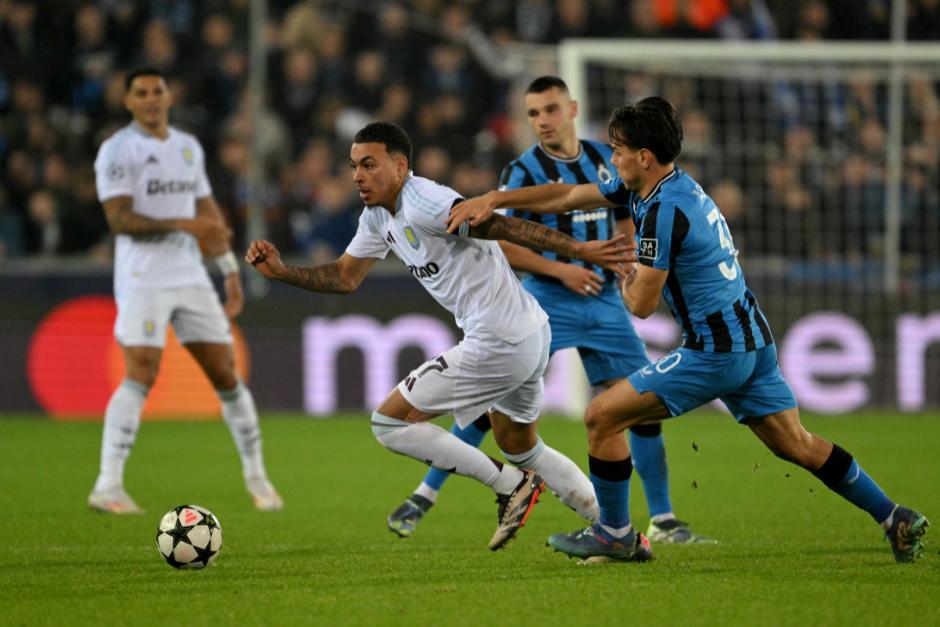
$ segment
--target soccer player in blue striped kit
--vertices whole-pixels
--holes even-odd
[[[577,347],[591,385],[609,387],[650,363],[643,342],[637,334],[622,301],[612,272],[548,252],[537,252],[505,241],[499,244],[514,270],[528,273],[522,283],[548,314],[553,336],[551,351]],[[601,142],[578,138],[575,126],[578,108],[562,78],[544,75],[530,82],[525,95],[526,115],[539,141],[504,169],[499,189],[514,189],[553,182],[580,183],[609,182],[616,172],[610,161],[612,147]],[[665,448],[660,423],[631,426],[630,443],[635,467],[642,479],[651,521],[646,536],[653,542],[684,543],[713,541],[691,532],[687,524],[675,518],[670,498]],[[549,215],[509,209],[508,215],[536,221],[582,241],[611,238],[616,231],[633,234],[626,207],[599,208]],[[449,473],[432,467],[416,490],[387,519],[389,530],[407,538],[433,504]],[[479,446],[491,426],[485,414],[464,430],[455,424],[451,432],[470,445]],[[524,468],[526,459],[511,459]]]
[[[486,221],[498,207],[514,207],[542,213],[563,212],[581,208],[628,206],[637,232],[638,260],[620,287],[625,303],[636,316],[645,317],[654,311],[662,295],[683,331],[683,344],[654,364],[646,366],[594,398],[584,415],[588,431],[590,475],[600,507],[600,521],[588,528],[550,535],[548,545],[570,556],[628,561],[648,560],[653,554],[632,527],[628,504],[631,457],[623,431],[632,426],[678,416],[718,397],[726,404],[739,423],[747,425],[774,454],[811,472],[833,491],[870,515],[883,529],[898,562],[910,562],[923,553],[923,536],[929,526],[926,517],[891,500],[847,451],[806,430],[801,423],[796,400],[779,370],[773,336],[752,292],[747,288],[728,227],[717,206],[691,177],[674,164],[681,150],[682,132],[674,106],[662,97],[652,97],[614,109],[608,127],[618,176],[607,182],[577,185],[551,184],[515,190],[491,192],[455,206],[448,221],[451,230],[468,220],[471,227]]]

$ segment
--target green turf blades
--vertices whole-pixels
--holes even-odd
[[[723,415],[700,414],[665,424],[675,513],[722,540],[721,545],[655,546],[656,559],[640,569],[617,563],[583,568],[544,547],[547,535],[583,526],[582,520],[548,494],[509,551],[489,552],[479,541],[493,530],[492,493],[469,479],[453,478],[419,533],[404,543],[385,529],[385,518],[400,498],[415,486],[426,468],[412,460],[388,453],[372,438],[365,415],[341,420],[310,420],[301,416],[263,417],[266,460],[271,477],[290,506],[277,516],[256,512],[244,490],[235,448],[222,422],[144,422],[127,470],[127,488],[151,515],[128,518],[101,516],[87,510],[84,500],[96,476],[101,424],[0,419],[0,497],[5,505],[0,522],[0,592],[4,605],[2,625],[161,625],[182,620],[198,625],[221,624],[467,625],[498,624],[511,612],[515,620],[535,625],[622,625],[633,616],[631,599],[641,599],[644,624],[794,625],[940,624],[940,557],[933,546],[911,567],[897,566],[879,528],[807,473],[771,456],[750,432]],[[931,489],[940,473],[940,416],[900,415],[805,419],[810,429],[849,448],[893,498],[912,504],[928,516],[940,510],[940,495]],[[160,512],[187,500],[209,507],[225,524],[225,550],[213,567],[196,573],[168,569],[152,543]],[[543,418],[538,429],[545,441],[585,465],[587,457],[583,423]],[[631,500],[634,523],[642,530],[647,522],[640,482],[635,483]],[[537,602],[519,604],[537,590]],[[499,456],[489,439],[484,450]]]

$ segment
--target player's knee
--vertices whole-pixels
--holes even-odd
[[[395,450],[394,442],[403,429],[409,426],[411,423],[387,416],[377,411],[372,413],[371,422],[372,431],[375,437],[382,446],[391,450]]]
[[[589,439],[596,437],[601,437],[609,428],[613,416],[603,405],[595,400],[590,403],[585,411],[584,420]]]
[[[128,363],[127,367],[126,378],[135,382],[148,389],[152,388],[156,380],[159,368],[159,361],[144,358],[140,358]]]
[[[237,387],[238,383],[238,379],[233,368],[221,368],[210,372],[206,372],[214,389],[222,391],[227,390],[231,390]]]

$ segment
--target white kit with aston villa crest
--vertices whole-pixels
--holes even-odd
[[[437,301],[455,316],[457,324],[468,338],[493,339],[515,344],[537,331],[547,320],[547,316],[532,296],[523,289],[496,241],[476,239],[464,235],[448,234],[445,221],[452,206],[461,196],[454,190],[422,177],[411,176],[404,184],[394,215],[382,207],[365,207],[361,215],[357,232],[345,251],[350,255],[359,258],[384,258],[390,248],[402,261],[410,272]]]
[[[133,198],[133,212],[157,219],[186,219],[196,217],[196,199],[211,195],[212,191],[205,172],[204,153],[197,139],[191,135],[170,127],[165,141],[148,134],[134,122],[117,132],[101,145],[95,163],[97,193],[101,202],[121,196]],[[144,236],[116,235],[114,295],[141,288],[212,287],[196,238],[187,232],[176,231],[165,234]]]

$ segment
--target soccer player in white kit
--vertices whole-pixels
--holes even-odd
[[[116,240],[114,289],[118,312],[114,332],[124,356],[125,377],[110,399],[105,413],[100,472],[87,502],[92,509],[119,514],[142,512],[123,488],[124,465],[135,440],[145,399],[157,376],[168,325],[172,324],[178,338],[200,365],[220,397],[223,417],[235,440],[241,459],[246,487],[258,509],[275,512],[284,506],[281,498],[268,480],[263,460],[257,412],[251,393],[236,376],[229,319],[239,314],[243,305],[238,263],[228,244],[228,231],[214,199],[205,172],[203,148],[195,137],[169,126],[169,112],[172,102],[165,77],[158,69],[140,68],[127,74],[124,103],[134,120],[103,143],[95,161],[97,192]],[[204,267],[201,245],[223,271],[226,300],[224,309]]]
[[[253,241],[245,257],[264,276],[313,291],[344,294],[354,291],[377,260],[392,250],[421,284],[440,304],[453,313],[465,336],[459,344],[415,369],[394,389],[372,415],[372,430],[379,442],[388,449],[445,470],[476,479],[495,490],[499,506],[497,530],[488,544],[493,551],[502,547],[524,523],[546,483],[566,505],[595,521],[599,511],[590,481],[571,460],[543,443],[536,431],[551,335],[546,314],[522,287],[495,240],[501,239],[577,257],[622,273],[621,264],[635,260],[631,245],[622,240],[582,242],[534,222],[498,216],[486,224],[450,236],[444,223],[452,206],[463,199],[456,191],[411,173],[412,145],[406,133],[394,123],[375,122],[356,133],[349,157],[354,182],[365,205],[357,232],[342,256],[333,262],[308,269],[283,265],[276,247],[265,241]],[[523,468],[504,465],[428,421],[435,416],[452,413],[459,424],[466,426],[484,412],[489,412],[496,441],[507,459]]]

